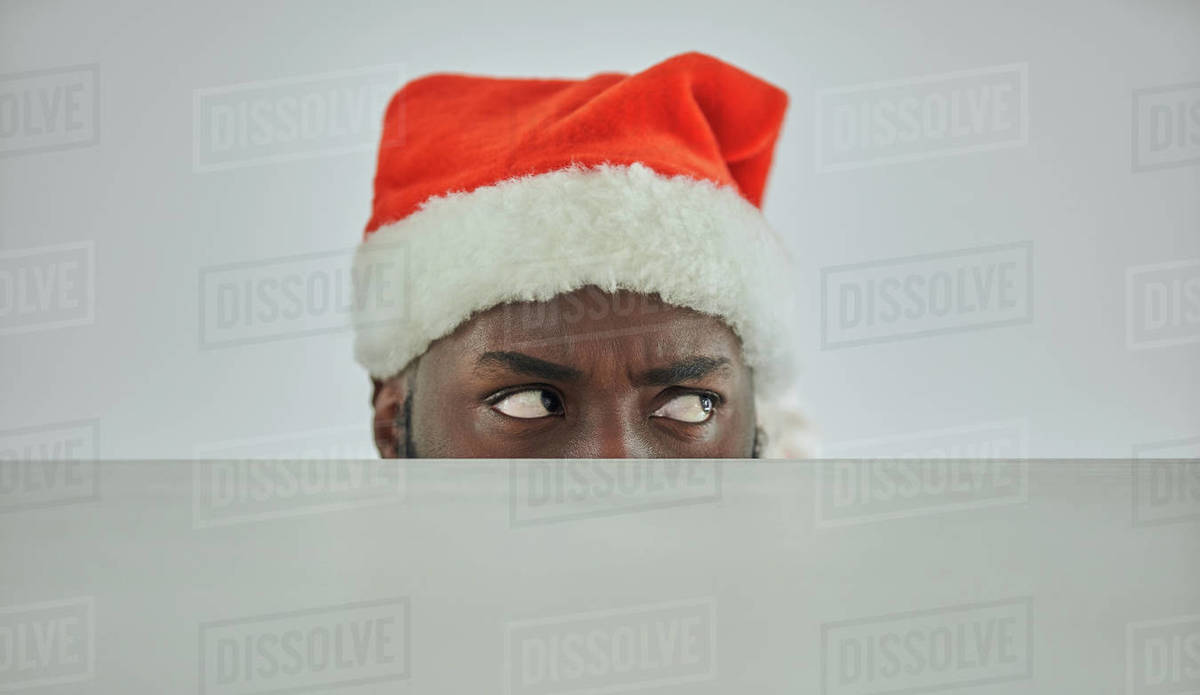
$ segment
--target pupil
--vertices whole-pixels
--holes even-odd
[[[711,397],[705,396],[700,396],[700,402],[703,412],[708,413],[712,410],[713,405]]]
[[[560,406],[556,397],[552,392],[546,391],[541,391],[541,401],[543,406],[548,412],[557,413]]]

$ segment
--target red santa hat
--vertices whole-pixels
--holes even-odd
[[[787,103],[786,92],[746,72],[701,53],[686,53],[635,74],[602,73],[586,79],[518,79],[436,74],[410,81],[391,100],[384,119],[372,214],[355,262],[361,264],[394,254],[410,292],[407,300],[357,323],[355,357],[378,380],[391,377],[473,314],[503,303],[544,300],[590,285],[660,295],[665,302],[722,318],[741,339],[745,361],[754,369],[761,421],[778,422],[782,414],[771,402],[786,394],[794,376],[794,295],[787,253],[759,210]],[[796,453],[779,449],[779,431],[767,433],[776,453]]]

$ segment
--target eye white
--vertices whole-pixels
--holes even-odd
[[[530,389],[511,394],[493,405],[495,409],[504,414],[515,418],[526,419],[533,419],[545,417],[556,414],[555,404],[557,400],[551,393],[543,389]]]
[[[710,418],[714,407],[712,398],[701,394],[684,394],[671,400],[654,412],[651,416],[662,417],[688,423],[699,423],[704,422]]]

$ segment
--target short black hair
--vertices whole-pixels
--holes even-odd
[[[405,458],[414,459],[419,457],[417,453],[413,442],[411,420],[413,395],[411,389],[407,394],[404,403],[402,411],[398,417],[403,419],[402,425],[404,432],[404,444]]]
[[[402,410],[397,417],[403,419],[402,423],[404,434],[404,444],[405,458],[413,459],[420,458],[413,442],[412,422],[413,400],[415,389],[415,380],[416,364],[406,376],[407,383],[406,394]]]

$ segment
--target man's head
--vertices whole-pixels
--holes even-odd
[[[607,293],[588,286],[545,302],[500,305],[475,315],[449,335],[437,341],[399,375],[376,384],[374,399],[376,444],[382,456],[541,458],[622,457],[749,457],[755,455],[757,433],[752,373],[744,362],[739,339],[722,320],[663,303],[657,296],[627,292]]]
[[[776,86],[711,56],[687,52],[632,75],[606,72],[581,79],[501,78],[439,73],[412,80],[394,95],[384,117],[371,218],[355,258],[355,357],[375,379],[376,440],[384,455],[537,457],[610,456],[723,456],[778,455],[773,443],[756,435],[756,419],[769,434],[779,429],[779,395],[792,380],[793,264],[760,208],[788,97]]]

